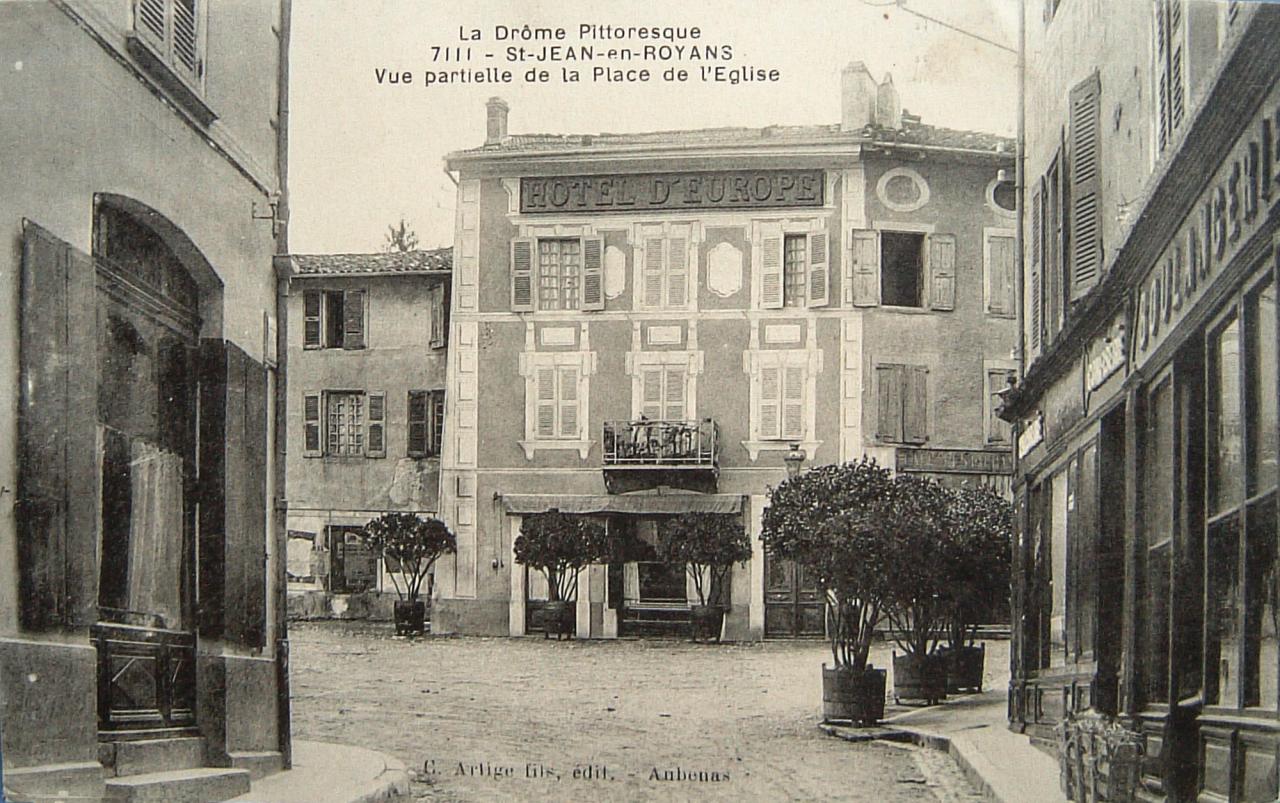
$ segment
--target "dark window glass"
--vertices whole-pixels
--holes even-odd
[[[1169,590],[1171,563],[1171,542],[1174,520],[1174,428],[1172,380],[1165,378],[1149,396],[1144,442],[1143,524],[1147,549],[1143,604],[1143,621],[1147,660],[1145,667],[1147,702],[1165,702],[1168,698],[1167,689],[1169,661]]]
[[[890,306],[922,307],[923,233],[886,232],[881,233],[882,251],[882,304]]]
[[[806,245],[807,235],[787,235],[784,239],[784,307],[805,306],[807,281],[806,266]]]
[[[1253,495],[1275,488],[1277,483],[1277,459],[1280,452],[1280,439],[1278,435],[1278,386],[1276,344],[1276,289],[1273,282],[1269,281],[1250,296],[1247,310],[1248,322],[1248,363],[1247,376],[1250,382],[1249,403],[1250,410],[1249,421],[1250,472],[1249,493]]]
[[[1210,514],[1219,513],[1237,505],[1242,501],[1244,485],[1244,456],[1241,405],[1239,321],[1234,318],[1211,336],[1209,342],[1209,385],[1208,389],[1210,484],[1209,488]]]

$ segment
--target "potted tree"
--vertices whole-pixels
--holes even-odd
[[[575,603],[578,586],[578,577],[583,568],[601,559],[606,553],[607,544],[604,524],[587,516],[566,514],[553,509],[547,512],[528,515],[522,521],[520,534],[512,545],[516,562],[540,571],[547,580],[549,599],[544,609],[545,623],[544,638],[553,633],[559,638],[565,635],[572,636],[575,630]]]
[[[663,561],[684,565],[697,595],[697,603],[690,608],[691,634],[694,641],[703,638],[719,642],[725,613],[724,589],[732,564],[747,562],[751,556],[751,544],[739,519],[731,514],[699,513],[686,513],[664,521],[659,528],[659,553]]]
[[[374,553],[396,562],[399,572],[388,572],[399,597],[394,606],[394,621],[397,635],[414,635],[424,633],[425,603],[419,599],[421,587],[439,556],[456,552],[456,538],[442,521],[434,518],[425,519],[413,513],[403,512],[386,512],[363,527],[362,538]]]
[[[889,532],[887,568],[892,580],[885,602],[885,611],[892,638],[904,652],[903,656],[893,653],[894,699],[920,699],[931,704],[946,697],[946,663],[936,650],[944,636],[950,590],[947,563],[949,556],[944,540],[950,499],[947,490],[933,480],[908,474],[900,474],[894,478],[888,500],[881,508],[881,523]]]
[[[880,619],[889,584],[886,560],[889,555],[888,531],[883,527],[880,512],[893,489],[888,471],[865,457],[861,462],[817,467],[790,479],[770,491],[770,504],[763,514],[761,538],[772,559],[796,561],[815,578],[826,600],[826,628],[833,659],[831,667],[823,666],[823,710],[825,720],[873,724],[884,716],[886,670],[873,668],[868,659],[876,624]]]
[[[945,537],[950,556],[947,562],[950,578],[949,604],[946,614],[947,643],[942,651],[947,668],[947,692],[981,691],[986,647],[977,643],[977,629],[981,623],[991,621],[1009,606],[1013,527],[1012,505],[989,487],[965,487],[952,491]]]

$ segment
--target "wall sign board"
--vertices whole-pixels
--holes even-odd
[[[794,170],[742,170],[702,172],[521,178],[520,187],[520,213],[565,213],[633,212],[649,210],[821,207],[824,202],[824,178],[822,169]]]

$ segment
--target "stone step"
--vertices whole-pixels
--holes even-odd
[[[154,801],[168,803],[216,803],[247,793],[250,789],[250,774],[248,770],[227,768],[193,768],[106,779],[106,801]]]
[[[256,781],[262,778],[283,770],[283,755],[277,751],[264,751],[260,752],[246,751],[230,752],[231,767],[248,770],[251,776],[251,780]]]
[[[198,768],[203,766],[205,741],[202,737],[187,736],[136,740],[99,742],[99,758],[108,776],[127,776],[173,770]]]

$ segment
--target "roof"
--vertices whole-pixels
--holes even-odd
[[[317,276],[390,274],[423,274],[452,270],[452,247],[444,247],[436,249],[386,253],[304,254],[289,254],[294,276]]]
[[[1015,139],[988,133],[945,128],[921,123],[915,117],[904,115],[907,119],[902,129],[873,126],[850,132],[842,131],[840,125],[769,126],[762,128],[733,127],[618,134],[517,134],[509,136],[500,144],[483,146],[452,153],[448,158],[481,158],[490,155],[549,153],[572,151],[604,152],[622,149],[639,149],[655,147],[699,147],[767,145],[814,145],[852,143],[886,146],[907,145],[1013,155]]]

